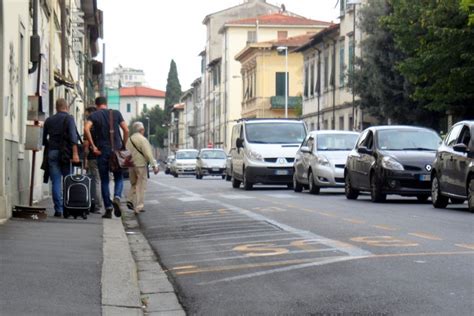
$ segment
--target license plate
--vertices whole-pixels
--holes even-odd
[[[431,180],[431,176],[429,175],[420,175],[419,177],[420,181],[429,181]]]
[[[212,171],[217,172],[219,171],[219,168],[212,168]]]
[[[288,171],[289,170],[276,170],[275,173],[277,175],[287,175],[289,174]]]

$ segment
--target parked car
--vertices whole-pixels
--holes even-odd
[[[170,174],[170,169],[171,165],[175,158],[175,157],[176,156],[173,155],[169,156],[165,162],[165,174]]]
[[[303,142],[296,155],[294,164],[293,187],[295,192],[302,192],[304,188],[308,188],[310,193],[317,194],[320,192],[320,188],[331,187],[344,187],[344,169],[349,152],[353,149],[360,133],[347,131],[311,131]]]
[[[282,184],[292,188],[293,182],[293,165],[295,156],[300,144],[305,138],[307,133],[304,122],[299,120],[273,119],[244,119],[237,122],[233,129],[231,142],[232,146],[231,151],[232,161],[231,159],[232,187],[239,188],[241,182],[245,190],[251,190],[254,184]]]
[[[208,175],[213,176],[221,176],[223,180],[225,177],[226,162],[227,156],[223,149],[201,149],[196,159],[196,179],[202,179],[203,177]]]
[[[232,157],[231,155],[227,155],[226,163],[225,178],[226,181],[231,181],[232,177],[231,168]]]
[[[176,151],[175,158],[172,163],[170,168],[170,172],[174,177],[178,177],[180,175],[194,175],[196,167],[196,158],[199,152],[194,149],[184,149]]]
[[[356,199],[361,191],[370,191],[372,202],[382,202],[386,200],[387,194],[396,194],[404,196],[415,196],[421,201],[426,201],[431,193],[431,173],[436,151],[442,140],[434,130],[420,127],[402,126],[378,126],[365,129],[358,139],[355,147],[351,152],[348,157],[344,174],[345,182],[345,192],[347,199]]]
[[[467,200],[469,210],[474,213],[474,121],[463,121],[454,125],[450,130],[447,136],[437,152],[431,175],[431,194],[433,206],[437,208],[446,208],[450,199],[453,204],[460,204]]]

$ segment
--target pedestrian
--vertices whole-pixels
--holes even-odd
[[[101,213],[102,204],[102,200],[100,184],[100,177],[97,162],[97,157],[93,153],[90,145],[85,136],[84,137],[84,157],[87,157],[85,166],[87,173],[91,176],[93,181],[95,185],[95,191],[91,193],[94,195],[95,208],[90,212],[97,214]],[[96,106],[91,106],[86,108],[84,113],[86,122],[89,116],[97,110]],[[91,128],[91,135],[93,139],[96,139],[94,128]]]
[[[56,114],[47,118],[44,124],[43,135],[43,144],[48,152],[47,158],[48,160],[48,170],[52,184],[52,191],[55,214],[53,215],[60,218],[63,214],[63,205],[62,188],[63,178],[71,173],[71,163],[79,163],[78,145],[78,135],[75,122],[73,116],[68,113],[69,107],[65,99],[58,99],[56,102]]]
[[[105,214],[101,217],[106,218],[112,218],[112,210],[115,216],[120,217],[122,213],[120,204],[123,188],[123,174],[121,170],[113,170],[114,182],[114,195],[112,201],[109,188],[110,158],[113,150],[124,148],[127,141],[129,132],[127,125],[120,112],[116,110],[109,110],[107,107],[107,101],[105,97],[99,97],[95,100],[97,111],[91,114],[87,119],[84,129],[85,134],[93,153],[97,158],[97,162],[101,183],[101,192],[105,209]],[[96,140],[93,139],[91,131],[93,127]],[[112,112],[112,121],[110,124],[110,111]],[[113,131],[113,145],[111,142],[111,134]],[[123,133],[123,142],[121,137],[120,128]]]
[[[147,183],[148,165],[151,165],[155,174],[159,173],[159,167],[152,154],[152,149],[148,140],[144,137],[145,129],[142,122],[135,122],[132,126],[132,131],[133,133],[130,137],[126,145],[127,150],[131,151],[134,167],[130,168],[129,169],[131,188],[129,192],[127,204],[128,208],[134,210],[135,214],[139,214],[140,212],[144,212],[144,196]]]

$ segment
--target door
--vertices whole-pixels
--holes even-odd
[[[294,169],[295,167],[295,175],[297,179],[299,182],[307,184],[307,175],[306,177],[307,170],[305,166],[305,153],[304,153],[300,150],[298,150],[296,155],[295,158]],[[302,147],[308,147],[308,140],[312,136],[308,135],[303,142],[301,146]]]
[[[242,126],[242,124],[238,124],[234,126],[232,136],[232,163],[231,161],[233,175],[236,175],[238,179],[242,179],[243,175],[242,173],[243,163],[244,148],[237,148],[236,143],[238,138],[239,138],[243,139]]]
[[[347,166],[351,179],[353,187],[357,188],[361,188],[362,178],[362,172],[361,167],[362,167],[361,163],[362,155],[358,153],[358,149],[363,146],[368,136],[369,132],[368,130],[364,132],[359,138],[354,150],[352,150],[348,157],[348,161]]]
[[[459,124],[452,127],[452,128],[446,139],[445,144],[439,154],[439,159],[441,162],[441,168],[439,176],[441,191],[446,192],[451,194],[455,194],[455,185],[453,180],[455,175],[454,157],[456,154],[453,149],[453,146],[457,144],[463,125]]]
[[[469,162],[472,158],[468,158],[468,153],[457,152],[453,150],[452,157],[452,179],[453,193],[462,196],[466,196],[466,180],[467,170]],[[471,132],[469,126],[464,125],[460,133],[457,143],[461,143],[466,145],[469,149],[469,144],[471,140]]]
[[[359,165],[358,170],[359,168],[360,182],[360,187],[368,189],[370,186],[370,172],[371,168],[374,163],[375,159],[373,154],[367,154],[363,153],[365,154],[360,154],[359,161]],[[375,150],[374,141],[374,133],[371,131],[369,131],[365,140],[362,145],[366,147],[373,152]]]

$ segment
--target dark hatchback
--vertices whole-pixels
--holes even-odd
[[[447,207],[449,200],[454,204],[460,204],[467,200],[469,210],[474,213],[474,121],[463,121],[453,125],[443,143],[438,149],[432,172],[432,202],[434,207],[439,208]]]
[[[405,196],[415,196],[421,201],[426,201],[431,194],[431,171],[436,152],[441,142],[439,135],[433,130],[421,127],[401,126],[375,126],[363,131],[357,141],[355,147],[351,152],[348,157],[344,174],[345,182],[345,194],[348,199],[356,199],[361,191],[370,191],[372,202],[384,202],[388,194],[395,194]]]

